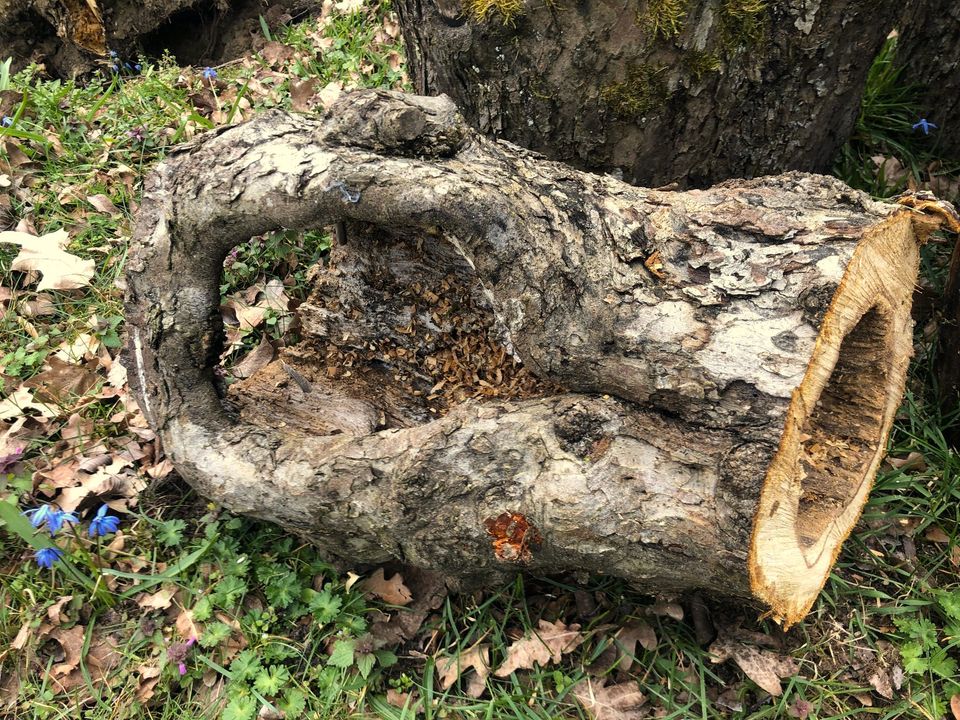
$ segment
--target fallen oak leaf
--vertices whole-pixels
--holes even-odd
[[[273,346],[267,338],[265,337],[257,347],[245,356],[231,368],[231,374],[238,379],[245,379],[253,376],[256,372],[272,362],[276,354]]]
[[[661,600],[656,602],[648,608],[648,612],[660,616],[667,616],[679,622],[683,620],[684,616],[684,609],[677,603]]]
[[[60,416],[60,410],[51,405],[35,401],[34,396],[29,388],[21,386],[16,391],[0,402],[0,420],[8,420],[25,416],[25,410],[32,409],[37,410],[42,417],[53,418]]]
[[[894,692],[892,682],[890,676],[884,671],[878,669],[869,677],[869,682],[880,696],[888,700],[892,700],[894,696]]]
[[[11,265],[12,270],[27,272],[36,271],[41,273],[42,277],[37,287],[38,292],[49,289],[66,290],[88,286],[93,277],[95,265],[93,260],[84,260],[66,251],[65,248],[69,241],[69,234],[63,229],[35,237],[27,233],[15,231],[0,232],[0,243],[20,244],[21,250]]]
[[[70,595],[61,597],[46,609],[47,617],[54,626],[59,626],[61,623],[61,614],[64,605],[72,600],[74,596]]]
[[[61,646],[64,656],[61,662],[53,664],[51,672],[54,678],[67,675],[77,669],[82,658],[82,649],[84,641],[85,628],[81,625],[76,625],[68,629],[57,627],[47,634],[47,638],[55,641]]]
[[[409,604],[413,599],[410,591],[403,582],[403,577],[398,573],[393,574],[390,579],[386,579],[383,568],[380,568],[360,584],[363,590],[379,598],[388,604],[401,606]]]
[[[109,197],[103,194],[94,194],[96,195],[87,196],[85,200],[98,211],[105,214],[112,215],[118,215],[122,212],[113,204]]]
[[[951,711],[955,720],[960,720],[960,694],[953,694],[950,699],[950,703]]]
[[[719,663],[732,659],[751,680],[772,696],[782,695],[781,678],[793,676],[799,671],[796,662],[791,658],[731,640],[725,639],[715,641],[708,650],[712,662]]]
[[[33,627],[31,621],[28,620],[23,623],[14,640],[10,643],[9,648],[16,650],[22,650],[32,635]]]
[[[647,651],[654,651],[658,644],[657,636],[649,624],[641,620],[624,627],[616,634],[615,639],[621,661],[617,667],[628,673],[633,665],[636,653],[636,645],[638,644]]]
[[[578,624],[565,625],[562,621],[551,622],[540,619],[538,630],[516,641],[508,648],[505,660],[493,674],[497,677],[506,677],[518,669],[532,669],[535,662],[543,667],[551,662],[559,662],[563,654],[571,652],[586,639]]]
[[[440,685],[443,690],[449,689],[459,677],[466,674],[470,669],[474,669],[481,681],[485,681],[490,669],[489,644],[477,644],[465,652],[456,655],[437,659],[436,668],[440,676]]]
[[[151,594],[143,593],[137,599],[137,605],[142,608],[159,610],[168,608],[171,604],[174,596],[177,590],[175,586],[170,586]]]
[[[574,685],[571,690],[589,716],[595,720],[638,720],[645,715],[639,710],[646,702],[647,697],[640,692],[636,683],[632,681],[619,684],[605,686],[593,681],[588,678]]]

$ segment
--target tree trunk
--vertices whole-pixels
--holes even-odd
[[[0,47],[4,48],[1,58],[12,57],[14,72],[33,62],[44,64],[52,75],[68,79],[100,69],[107,70],[126,61],[135,62],[140,50],[159,57],[165,49],[174,52],[181,64],[214,64],[221,59],[249,53],[252,34],[260,35],[260,16],[273,27],[284,16],[300,13],[316,5],[315,0],[240,0],[236,2],[221,0],[152,0],[146,3],[133,0],[117,0],[97,3],[91,0],[9,0],[0,5]],[[111,50],[119,55],[109,56]]]
[[[952,0],[929,0],[919,5],[911,5],[905,12],[897,48],[897,63],[903,69],[902,82],[919,88],[919,104],[922,115],[938,126],[933,139],[936,154],[949,166],[951,160],[960,160],[960,77],[960,5]]]
[[[468,128],[448,99],[365,91],[344,96],[321,121],[271,111],[243,126],[212,132],[167,159],[148,180],[128,264],[126,363],[134,390],[179,472],[202,493],[234,510],[271,520],[309,539],[327,554],[366,564],[394,558],[476,584],[523,566],[543,573],[574,569],[620,575],[651,589],[699,588],[758,597],[789,623],[808,611],[866,497],[900,398],[911,345],[910,302],[918,265],[918,244],[939,218],[874,202],[828,177],[793,174],[681,193],[647,190],[567,168],[510,145],[487,141]],[[335,222],[346,228],[329,267],[315,270],[315,292],[299,310],[305,341],[220,398],[213,382],[223,331],[218,308],[222,262],[233,245],[274,228],[312,228]]]
[[[852,130],[869,66],[903,8],[899,2],[766,2],[762,0],[643,0],[639,3],[522,3],[511,0],[465,0],[463,7],[453,0],[399,0],[396,4],[406,41],[411,75],[420,94],[448,93],[478,130],[590,170],[622,170],[626,180],[635,184],[701,186],[731,177],[749,177],[791,169],[823,171]]]

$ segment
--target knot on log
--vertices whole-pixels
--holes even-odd
[[[450,98],[444,95],[436,97],[413,96],[390,91],[375,90],[361,93],[351,93],[340,98],[325,114],[325,124],[320,141],[334,145],[343,145],[369,149],[387,155],[393,154],[407,156],[448,157],[460,150],[468,136],[468,127]]]
[[[165,160],[147,184],[128,266],[128,366],[133,390],[177,468],[199,491],[232,509],[278,522],[334,556],[356,563],[398,559],[470,582],[488,582],[519,564],[542,573],[575,569],[615,574],[658,590],[697,588],[757,597],[789,624],[807,613],[867,498],[902,391],[911,347],[911,297],[919,262],[916,210],[880,204],[828,177],[793,173],[682,193],[650,190],[569,169],[505,144],[491,143],[467,129],[449,100],[367,90],[343,97],[321,121],[274,112],[225,131]],[[222,328],[218,307],[223,258],[232,246],[269,230],[315,228],[337,222],[348,228],[299,312],[305,341],[228,392],[229,412],[212,384]],[[539,380],[519,382],[515,359]]]

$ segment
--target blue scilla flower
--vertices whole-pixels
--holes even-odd
[[[51,535],[56,534],[62,527],[65,522],[75,523],[79,521],[77,516],[73,513],[61,510],[52,505],[48,504],[29,510],[23,513],[29,520],[32,526],[38,528],[45,524]]]
[[[79,518],[74,513],[60,510],[56,510],[51,513],[47,519],[47,527],[51,535],[55,535],[61,528],[65,522],[75,523],[79,522]]]
[[[39,507],[24,511],[22,514],[26,516],[33,527],[38,528],[47,522],[51,515],[59,511],[54,506],[47,504]]]
[[[109,508],[105,503],[97,512],[94,518],[90,521],[89,532],[89,537],[97,537],[114,532],[118,529],[120,522],[119,518],[115,516],[106,514]]]
[[[918,122],[912,125],[912,128],[915,132],[918,128],[922,130],[925,135],[929,134],[930,129],[937,129],[938,126],[924,118],[921,118]]]
[[[204,79],[211,80],[217,78],[218,74],[216,70],[210,67],[205,67],[202,72],[202,76]]]
[[[63,556],[63,551],[55,547],[48,547],[36,551],[35,556],[36,562],[40,568],[52,568],[53,564],[59,560]]]
[[[9,116],[3,116],[1,121],[0,119],[0,123],[4,127],[11,127],[13,123],[13,118]]]

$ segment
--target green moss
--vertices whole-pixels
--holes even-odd
[[[625,81],[608,85],[602,88],[600,94],[601,99],[613,112],[622,117],[637,117],[663,105],[669,96],[665,76],[665,68],[644,64],[629,67]]]
[[[690,76],[693,80],[698,81],[707,73],[719,71],[721,67],[721,62],[720,58],[717,54],[703,50],[689,50],[685,52],[684,61],[685,66]]]
[[[720,24],[724,44],[728,49],[753,45],[763,39],[767,29],[767,0],[721,0],[720,7]]]
[[[515,20],[523,11],[523,0],[463,0],[465,10],[478,22],[486,21],[493,14],[499,15],[504,25],[513,24]]]
[[[648,0],[646,8],[637,12],[636,23],[648,36],[651,41],[656,40],[658,36],[664,39],[668,39],[678,36],[682,30],[689,0]]]

